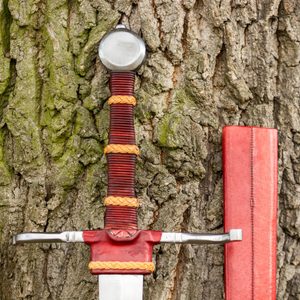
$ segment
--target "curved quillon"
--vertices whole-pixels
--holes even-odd
[[[195,244],[207,244],[211,243],[216,244],[223,244],[229,242],[238,241],[242,240],[242,229],[232,229],[227,233],[222,234],[192,233],[169,232],[153,231],[146,231],[151,232],[153,236],[155,233],[156,239],[152,242],[159,243],[172,243]],[[102,230],[92,230],[90,231],[69,231],[58,233],[40,233],[38,232],[22,233],[16,235],[13,240],[13,244],[18,244],[36,242],[50,243],[53,242],[84,242],[89,244],[101,242]],[[139,236],[136,234],[130,238],[130,242],[136,242],[135,239]],[[128,242],[127,233],[124,238],[119,238],[119,240],[126,241]],[[118,238],[112,237],[112,241]],[[108,236],[112,236],[109,233]]]

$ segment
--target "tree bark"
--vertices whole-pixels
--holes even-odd
[[[137,134],[137,141],[142,153],[137,166],[136,191],[142,203],[139,213],[140,229],[162,229],[166,231],[223,232],[222,199],[221,129],[225,125],[251,125],[279,128],[279,182],[278,271],[277,298],[287,300],[300,299],[300,93],[300,6],[296,0],[243,0],[225,1],[165,0],[140,1],[120,0],[113,1],[93,0],[0,0],[0,127],[0,219],[1,265],[0,298],[4,300],[31,299],[98,299],[96,278],[88,272],[89,250],[87,246],[78,244],[34,244],[19,246],[12,246],[12,235],[25,231],[53,231],[95,229],[103,226],[104,207],[102,201],[106,193],[106,160],[102,152],[108,138],[108,75],[97,56],[98,43],[102,36],[120,21],[141,35],[147,44],[148,55],[144,65],[138,72],[136,87],[137,105],[135,122]],[[145,279],[145,300],[176,299],[223,299],[223,248],[218,246],[160,245],[155,248],[156,271]]]

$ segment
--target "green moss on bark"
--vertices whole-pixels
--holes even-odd
[[[183,146],[179,136],[178,135],[178,131],[180,124],[184,121],[182,117],[178,114],[166,114],[160,122],[159,126],[157,128],[157,132],[156,130],[158,144],[159,146],[173,149],[176,148]]]
[[[3,94],[7,87],[9,82],[10,76],[10,59],[11,58],[7,57],[9,51],[10,45],[10,36],[9,32],[11,20],[11,18],[7,5],[8,1],[1,1],[0,4],[0,67],[0,97],[2,93]]]
[[[11,181],[12,175],[8,165],[4,156],[4,150],[5,148],[4,143],[5,135],[3,130],[0,130],[0,185],[6,185],[10,183]]]

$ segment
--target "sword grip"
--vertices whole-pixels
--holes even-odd
[[[107,153],[108,171],[108,188],[107,195],[115,197],[135,197],[135,173],[136,155],[134,154],[122,153]],[[135,145],[134,114],[134,108],[132,104],[110,104],[110,111],[109,144],[128,145]],[[108,205],[106,208],[105,217],[105,229],[137,229],[137,209],[133,207]],[[111,72],[110,81],[111,96],[133,96],[134,92],[135,72]]]

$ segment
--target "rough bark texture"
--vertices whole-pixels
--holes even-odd
[[[94,229],[102,227],[104,207],[101,201],[106,193],[106,161],[102,151],[108,137],[108,75],[97,56],[97,47],[102,35],[121,21],[142,36],[147,44],[148,55],[144,66],[139,70],[136,87],[138,102],[136,113],[137,142],[142,153],[137,166],[137,192],[142,201],[139,216],[140,227],[146,229],[181,230],[199,232],[222,232],[222,197],[221,130],[225,124],[253,125],[279,128],[279,194],[278,259],[278,299],[300,299],[300,120],[299,116],[300,82],[300,4],[295,0],[226,0],[222,1],[168,0],[137,1],[123,0],[110,1],[96,0],[0,0],[0,7],[0,186],[0,222],[1,264],[0,298],[4,300],[31,299],[97,299],[97,280],[88,273],[89,250],[87,246],[78,244],[35,244],[13,247],[11,241],[13,234],[24,231],[52,231]],[[223,299],[223,248],[215,246],[180,246],[168,245],[156,247],[154,258],[157,270],[145,280],[145,300],[176,299]]]

